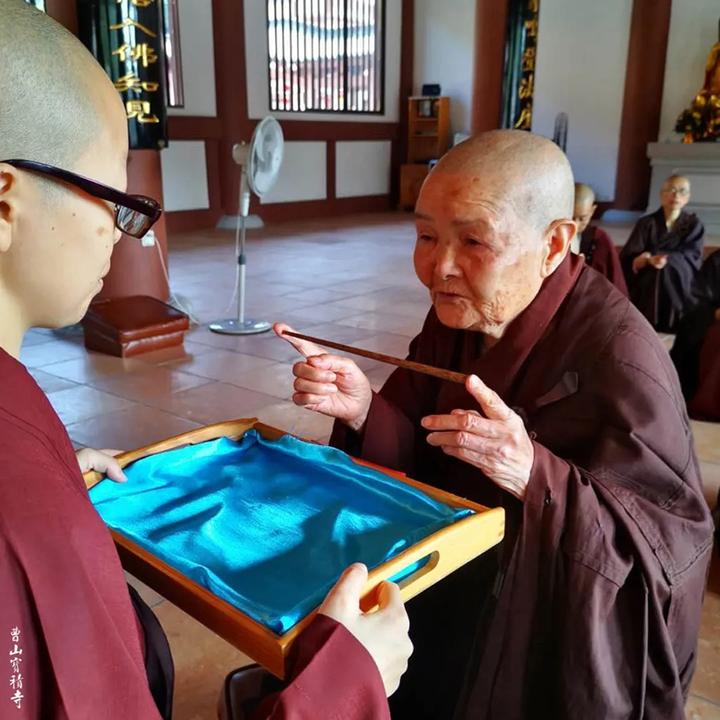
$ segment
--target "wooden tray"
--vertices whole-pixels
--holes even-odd
[[[311,613],[285,634],[277,635],[119,533],[111,530],[123,567],[130,573],[279,677],[284,677],[286,658],[293,641],[311,621],[315,613]],[[381,582],[396,575],[412,564],[427,557],[430,561],[399,583],[403,600],[410,599],[501,541],[504,533],[504,510],[500,508],[491,509],[410,479],[404,475],[358,460],[354,461],[379,470],[405,483],[420,489],[432,497],[451,506],[471,509],[476,512],[433,534],[370,572],[361,605],[366,612],[376,607],[376,590]],[[178,448],[224,437],[239,439],[250,429],[254,429],[266,439],[277,439],[287,433],[251,418],[210,425],[119,456],[118,461],[122,467],[145,457]],[[92,471],[84,475],[88,489],[102,480],[102,476]]]

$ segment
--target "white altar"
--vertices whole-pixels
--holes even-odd
[[[649,143],[648,148],[648,156],[651,162],[652,174],[648,211],[653,211],[660,206],[659,193],[663,182],[669,175],[677,173],[687,176],[691,182],[692,194],[687,210],[696,213],[705,225],[708,235],[716,237],[720,236],[720,142],[712,143],[698,143],[686,144],[665,142],[667,143]]]

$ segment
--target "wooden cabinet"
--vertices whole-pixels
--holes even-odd
[[[408,149],[407,163],[401,166],[400,185],[400,209],[410,210],[414,208],[422,184],[428,173],[428,163],[441,157],[449,149],[449,119],[450,101],[449,97],[433,97],[417,96],[409,98],[408,127],[407,145]]]
[[[400,208],[404,210],[413,210],[415,206],[420,189],[428,173],[428,163],[422,164],[405,164],[401,165],[400,181]]]
[[[449,116],[450,102],[449,97],[410,97],[409,102],[408,125],[408,163],[414,163],[427,162],[434,159],[439,159],[447,150],[449,146]]]

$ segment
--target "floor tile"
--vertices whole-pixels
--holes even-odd
[[[292,315],[297,316],[302,320],[304,324],[315,324],[325,322],[333,322],[341,318],[352,315],[356,312],[354,308],[330,303],[332,304],[321,304],[292,310]],[[282,320],[282,314],[277,317]]]
[[[297,305],[304,305],[329,303],[353,296],[353,292],[346,289],[336,289],[318,288],[316,289],[307,289],[299,292],[286,295],[285,297],[297,303]]]
[[[249,372],[239,374],[232,384],[281,399],[289,399],[294,392],[293,387],[294,377],[292,371],[292,363],[280,363],[278,364],[265,366]]]
[[[720,423],[716,423],[695,421],[691,421],[698,457],[703,461],[710,462],[720,463]]]
[[[688,699],[686,706],[686,720],[720,720],[720,706],[698,697],[692,694]]]
[[[422,326],[424,318],[418,318],[414,319],[403,316],[385,312],[365,312],[359,314],[350,316],[337,321],[337,324],[351,326],[361,329],[367,329],[374,333],[381,332],[397,333],[410,336],[414,336],[418,333]]]
[[[141,405],[135,405],[129,408],[97,417],[90,422],[80,421],[67,426],[68,433],[73,440],[87,447],[116,449],[126,451],[133,450],[197,428],[199,424],[158,409]]]
[[[151,400],[152,404],[176,416],[202,424],[209,424],[242,418],[254,417],[259,409],[277,403],[277,398],[225,383],[213,382],[165,397],[160,397]]]
[[[182,371],[209,379],[233,383],[243,374],[253,370],[265,368],[275,363],[267,359],[220,349],[216,349],[211,352],[197,356],[193,360],[182,364]]]
[[[272,332],[248,336],[231,336],[214,333],[205,326],[193,330],[193,338],[197,338],[197,343],[263,358],[280,361],[292,359],[296,354],[292,347],[287,343],[281,340]]]
[[[201,385],[212,381],[207,378],[174,369],[170,366],[148,366],[131,373],[116,374],[111,376],[95,380],[89,383],[94,387],[103,391],[141,403],[145,402],[156,396],[169,395]]]
[[[287,401],[266,406],[257,410],[258,419],[267,424],[303,439],[326,443],[330,436],[333,424],[333,419],[315,412],[296,406],[291,402]]]
[[[392,334],[393,333],[379,333],[351,344],[361,347],[365,349],[401,358],[405,358],[408,352],[408,348],[412,338],[408,336]]]
[[[147,585],[125,571],[126,581],[136,590],[144,602],[151,608],[155,608],[166,600],[158,593]]]
[[[65,341],[53,340],[49,342],[22,348],[20,359],[23,364],[29,368],[35,368],[42,367],[62,361],[85,357],[88,353],[83,346],[73,342]]]
[[[703,486],[704,495],[712,509],[717,505],[718,497],[718,493],[720,490],[720,463],[712,463],[701,461],[700,462],[700,470]]]
[[[142,366],[137,360],[119,358],[103,354],[86,352],[83,356],[69,360],[52,363],[44,366],[43,371],[58,377],[78,383],[89,383],[99,378],[130,372]]]
[[[713,702],[720,704],[720,595],[716,590],[708,589],[704,598],[698,647],[698,664],[691,688],[691,692]],[[713,569],[717,573],[717,566],[720,562],[716,551],[713,561],[717,565]]]
[[[72,388],[50,393],[48,397],[63,423],[67,426],[131,407],[136,404],[128,400],[106,393],[84,385],[80,385]]]
[[[169,602],[163,602],[153,609],[167,635],[170,645],[175,667],[175,698],[173,714],[174,720],[217,720],[217,703],[226,675],[233,670],[252,663],[248,657]]]
[[[31,374],[45,394],[71,388],[76,386],[76,383],[56,376],[37,369],[30,369]]]
[[[53,336],[46,332],[39,332],[36,330],[30,330],[24,335],[22,343],[22,347],[27,348],[53,341]]]

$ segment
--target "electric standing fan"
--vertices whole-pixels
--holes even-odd
[[[225,319],[212,322],[209,326],[213,332],[232,335],[245,335],[266,332],[272,327],[268,321],[245,318],[246,264],[246,219],[249,213],[251,192],[260,197],[269,191],[277,179],[283,158],[283,134],[279,123],[273,117],[266,117],[256,127],[249,145],[244,142],[233,145],[232,158],[241,168],[241,175],[239,191],[239,205],[236,229],[236,274],[237,314],[235,318]]]

